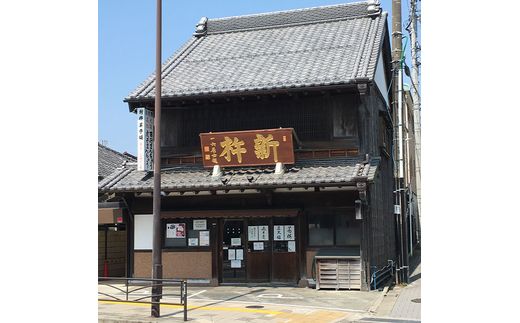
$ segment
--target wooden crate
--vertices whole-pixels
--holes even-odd
[[[339,258],[329,258],[317,259],[317,273],[316,288],[319,289],[359,289],[361,288],[361,261],[359,257],[354,257],[346,258],[343,257]]]

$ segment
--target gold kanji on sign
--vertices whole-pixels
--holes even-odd
[[[266,159],[270,157],[271,148],[272,148],[274,157],[274,162],[278,162],[278,157],[277,150],[280,144],[278,141],[273,140],[273,136],[270,134],[266,137],[260,134],[256,134],[257,139],[254,139],[254,144],[255,154],[257,158],[262,159]]]
[[[263,165],[273,165],[277,163],[288,164],[294,164],[293,134],[294,130],[291,128],[278,128],[276,129],[265,129],[202,133],[200,134],[201,144],[201,157],[204,167],[212,167],[216,165],[223,167],[237,167]]]
[[[220,142],[220,145],[223,149],[222,153],[218,156],[220,157],[224,157],[229,163],[231,160],[231,155],[236,155],[237,157],[238,163],[242,163],[242,154],[247,152],[246,148],[241,147],[245,144],[244,141],[240,140],[236,137],[235,136],[233,140],[227,136],[225,136],[224,141]]]

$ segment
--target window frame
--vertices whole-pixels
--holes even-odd
[[[359,230],[362,231],[362,220],[357,220],[355,217],[355,207],[349,207],[345,208],[342,208],[338,210],[325,210],[320,212],[314,213],[306,213],[306,224],[307,244],[307,248],[313,249],[326,248],[335,248],[356,247],[361,245],[361,240],[358,245],[349,245],[337,244],[337,234],[336,217],[341,216],[346,216],[350,218],[349,221],[359,221]],[[309,223],[311,225],[310,218],[315,216],[320,217],[332,217],[334,225],[333,226],[333,244],[329,245],[315,245],[311,244],[310,240]]]

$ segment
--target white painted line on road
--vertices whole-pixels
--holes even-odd
[[[303,299],[303,297],[298,297],[284,296],[281,294],[262,294],[257,296],[257,297],[262,298],[267,298],[284,299]]]
[[[209,302],[230,303],[255,304],[258,305],[267,305],[286,306],[299,307],[303,308],[316,309],[321,309],[338,311],[347,312],[368,313],[368,311],[366,310],[360,310],[343,308],[323,307],[316,306],[298,305],[277,303],[257,302],[239,301],[231,300],[233,301],[218,299],[192,299],[192,301],[205,301]]]
[[[187,296],[187,298],[191,298],[191,297],[204,293],[202,292],[206,292],[206,290],[201,290],[203,291],[200,291],[191,295]]]

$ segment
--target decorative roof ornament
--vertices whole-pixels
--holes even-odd
[[[199,21],[196,26],[196,30],[195,31],[194,36],[198,37],[205,36],[207,31],[207,24],[208,18],[206,17],[202,17]]]
[[[371,14],[377,13],[377,14],[381,12],[380,3],[380,1],[378,0],[368,0],[367,2],[368,6],[367,11]]]

